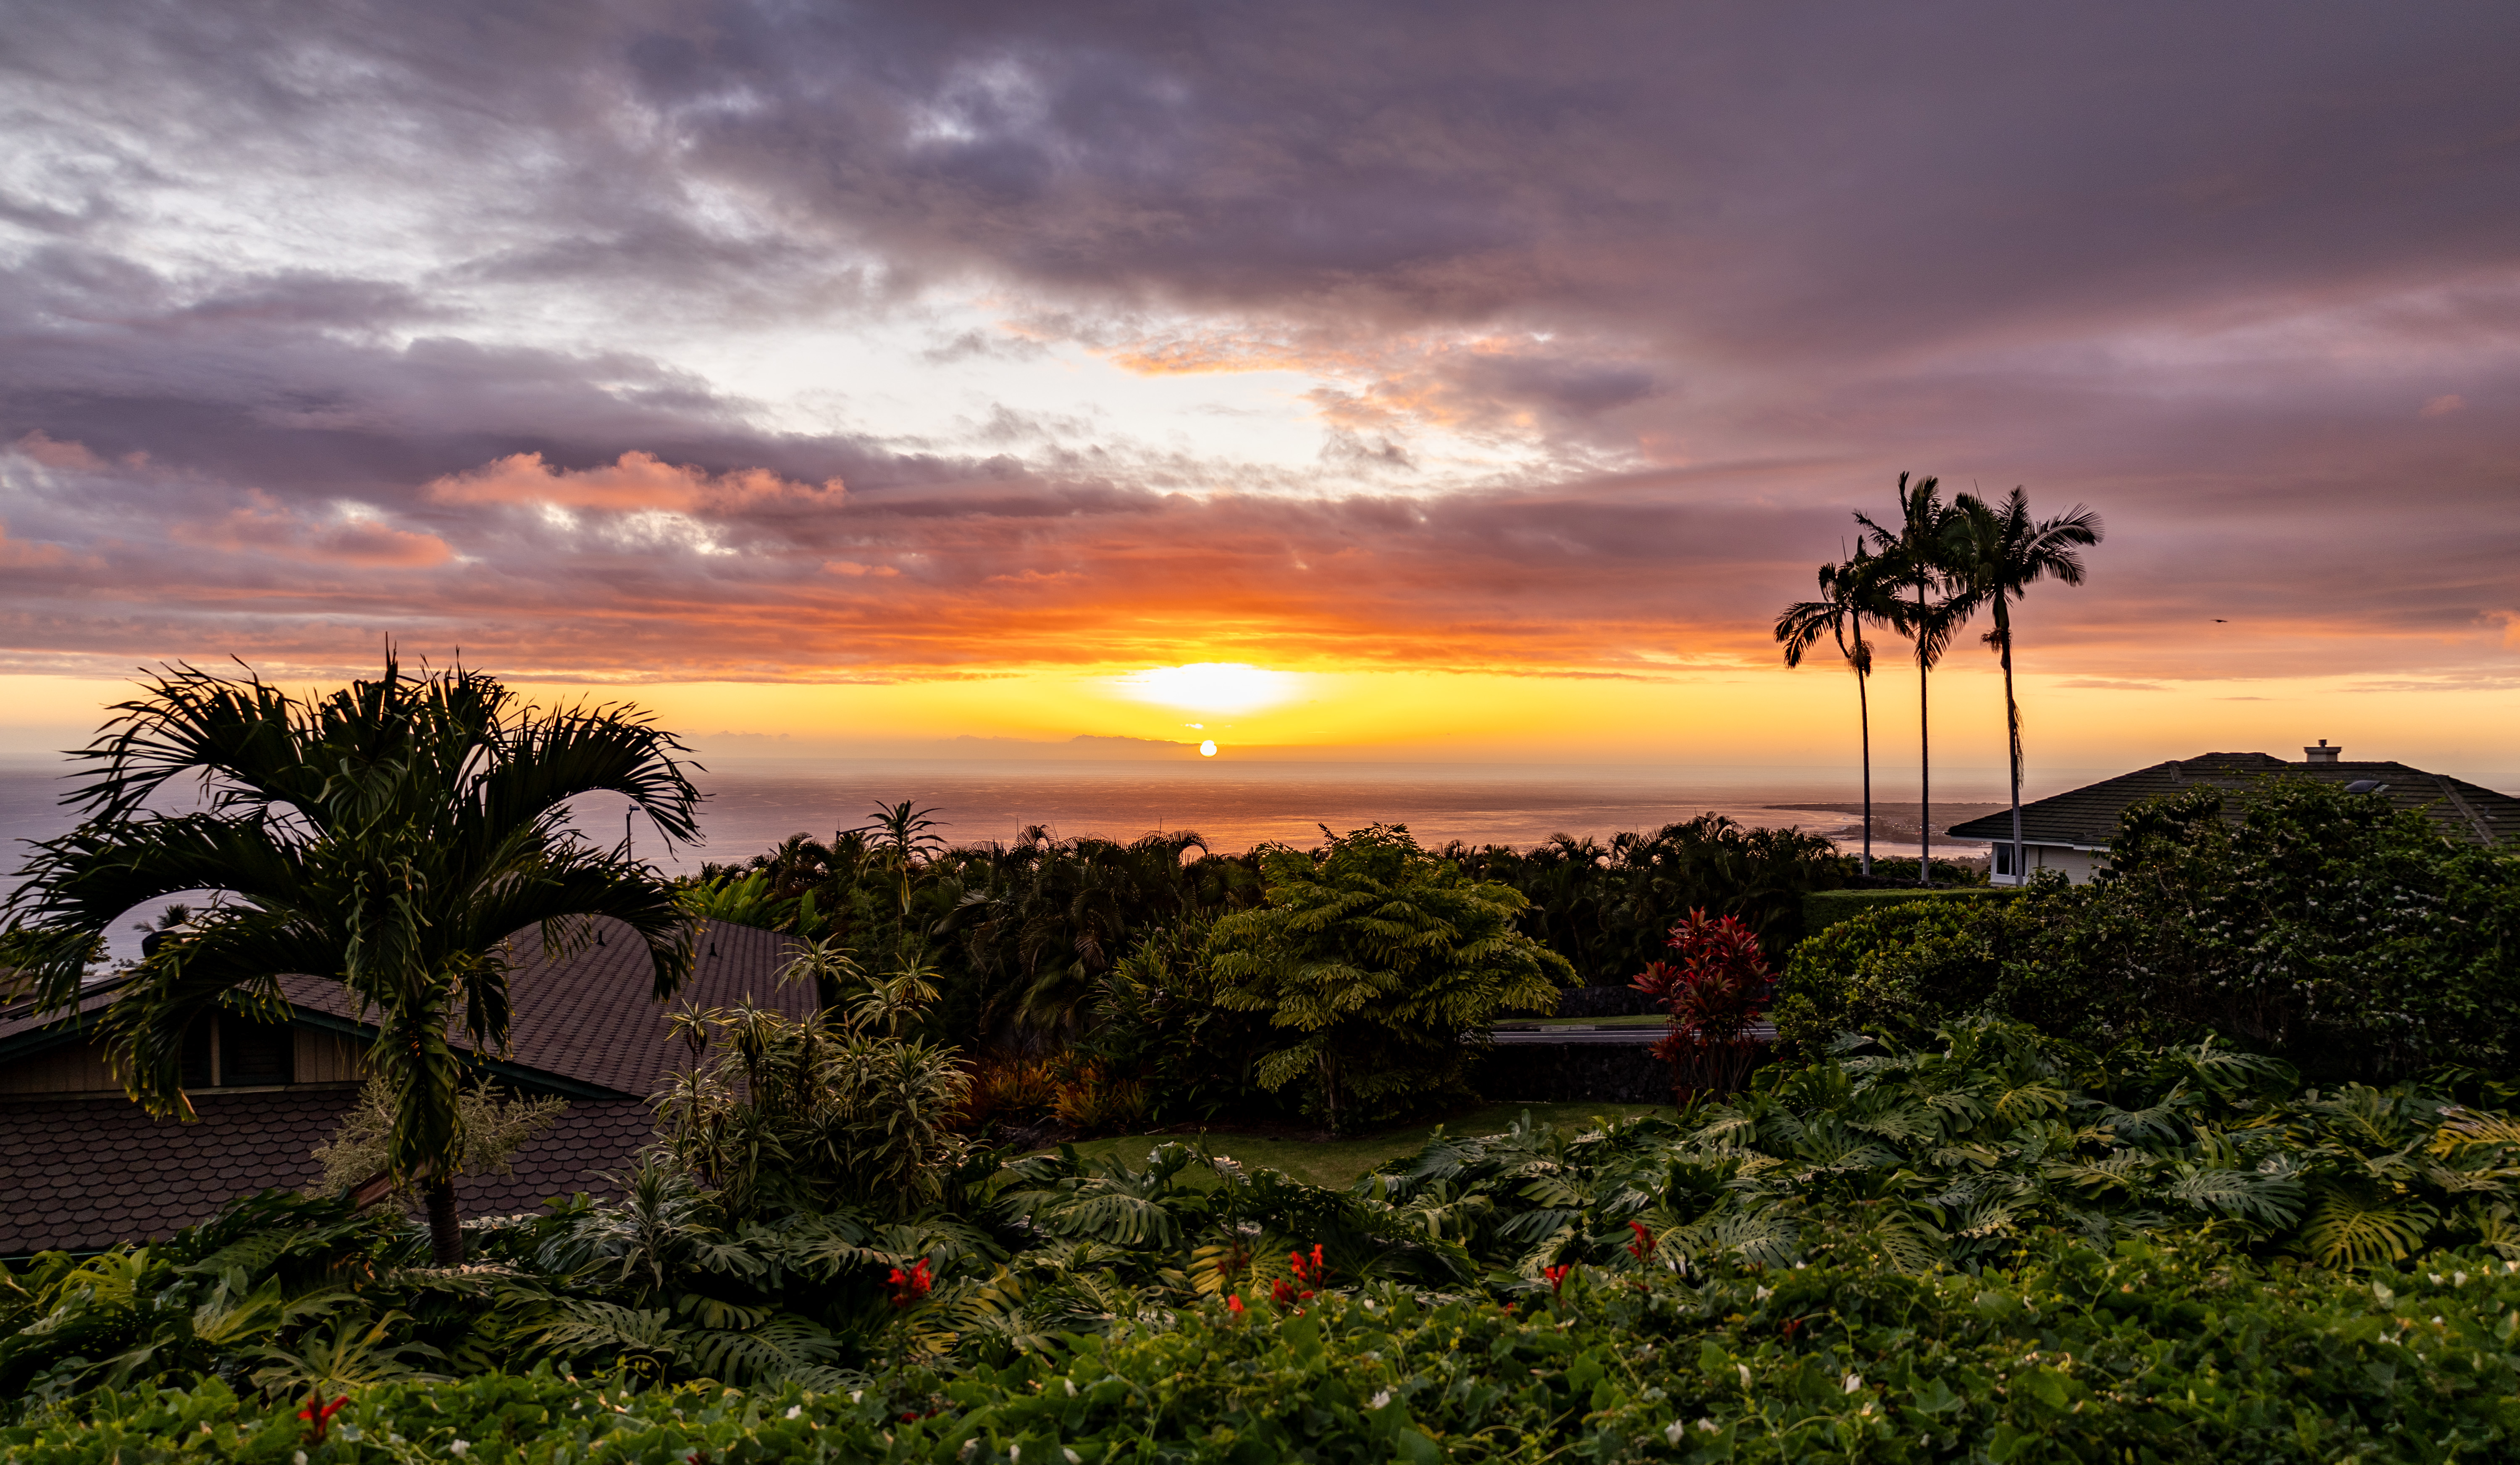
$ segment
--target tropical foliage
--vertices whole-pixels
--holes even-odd
[[[2277,780],[2239,795],[2204,788],[2130,810],[2109,855],[2113,878],[2086,887],[2037,885],[2015,900],[1912,904],[1873,911],[1830,928],[1796,950],[1781,984],[1777,1021],[1787,1053],[1812,1055],[1845,1030],[1911,1041],[1963,1012],[1998,1011],[2094,1048],[2122,1041],[2185,1041],[2215,1031],[2321,1075],[2378,1078],[2452,1062],[2509,1075],[2520,1062],[2520,855],[2446,840],[2426,817],[2313,780]]]
[[[488,676],[460,668],[407,675],[389,652],[381,677],[303,699],[259,680],[179,666],[152,679],[78,757],[91,779],[67,800],[87,817],[72,833],[39,845],[9,903],[16,981],[49,1008],[73,1003],[105,932],[144,902],[185,893],[214,893],[184,927],[158,939],[104,1022],[116,1070],[132,1096],[159,1115],[190,1116],[181,1083],[186,1034],[217,1008],[266,1016],[280,1002],[275,973],[337,977],[379,1027],[369,1065],[389,1088],[395,1112],[383,1159],[393,1177],[424,1186],[443,1260],[458,1259],[452,1177],[464,1155],[462,1092],[469,1063],[450,1035],[460,1030],[475,1053],[501,1052],[508,1040],[510,938],[532,927],[553,951],[584,941],[597,915],[622,922],[646,946],[655,995],[670,994],[690,969],[690,929],[661,877],[622,849],[596,848],[567,828],[567,801],[595,791],[624,795],[670,839],[694,839],[697,794],[674,755],[683,746],[628,706],[527,706]],[[151,810],[154,797],[196,782],[203,808],[179,815]]]
[[[1725,1093],[1736,1090],[1759,1056],[1759,1045],[1750,1035],[1751,1025],[1762,1015],[1772,978],[1754,934],[1734,917],[1712,918],[1695,909],[1672,929],[1667,941],[1677,963],[1653,962],[1632,984],[1663,1006],[1671,1021],[1670,1030],[1656,1047],[1656,1054],[1673,1066],[1677,1092],[1684,1096],[1702,1090]]]
[[[2438,1088],[2304,1087],[2280,1064],[2204,1043],[2098,1062],[2012,1025],[1973,1023],[1922,1051],[1853,1050],[1660,1121],[1438,1140],[1345,1193],[1313,1189],[1184,1144],[1158,1146],[1141,1167],[1059,1154],[1012,1163],[946,1212],[890,1223],[849,1209],[746,1222],[670,1165],[643,1168],[623,1201],[474,1225],[478,1268],[420,1267],[426,1238],[398,1218],[273,1195],[158,1247],[38,1260],[0,1289],[0,1383],[21,1412],[2,1443],[14,1458],[104,1460],[193,1440],[237,1458],[563,1457],[705,1448],[731,1459],[801,1450],[856,1457],[1138,1458],[1542,1456],[1579,1444],[1611,1456],[1799,1459],[1851,1444],[1891,1460],[2105,1448],[2160,1458],[2486,1458],[2509,1450],[2520,1300],[2520,1122]],[[441,1374],[469,1381],[419,1393],[405,1382]]]
[[[1466,1093],[1463,1076],[1489,1026],[1504,1011],[1553,1013],[1558,990],[1574,974],[1565,960],[1512,927],[1525,898],[1506,885],[1474,881],[1458,863],[1425,854],[1403,827],[1378,826],[1332,838],[1318,853],[1280,847],[1263,852],[1267,904],[1218,920],[1209,941],[1218,1006],[1265,1014],[1280,1037],[1254,1071],[1259,1084],[1274,1091],[1301,1078],[1308,1112],[1318,1113],[1333,1130],[1448,1093]]]

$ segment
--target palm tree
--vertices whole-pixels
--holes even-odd
[[[1774,629],[1788,667],[1798,666],[1808,651],[1823,635],[1831,637],[1854,672],[1858,683],[1864,800],[1862,872],[1868,877],[1872,873],[1868,679],[1872,667],[1872,647],[1863,634],[1867,617],[1888,623],[1891,614],[1878,578],[1882,563],[1860,546],[1845,564],[1822,564],[1817,573],[1822,599],[1794,604],[1781,613]]]
[[[2016,881],[2025,875],[2020,794],[2023,758],[2019,714],[2013,689],[2013,639],[2008,608],[2033,584],[2048,576],[2069,585],[2082,584],[2086,571],[2077,549],[2096,544],[2104,531],[2098,515],[2079,504],[2066,515],[2035,523],[2031,518],[2024,489],[2018,486],[1999,505],[1989,505],[1971,492],[1957,497],[1954,574],[1965,597],[1992,607],[1994,627],[1983,639],[2000,655],[2004,678],[2010,781],[2012,849],[2010,867]]]
[[[452,1177],[464,1152],[459,1093],[469,1060],[449,1038],[459,1022],[475,1054],[506,1050],[510,1014],[508,938],[532,925],[555,956],[591,938],[594,916],[623,921],[646,942],[656,997],[667,997],[690,972],[692,931],[655,868],[583,841],[567,828],[567,801],[598,790],[626,795],[670,841],[696,839],[696,791],[673,756],[684,745],[628,706],[524,706],[491,677],[462,669],[404,675],[388,647],[383,675],[321,697],[295,698],[261,681],[178,666],[153,678],[80,755],[93,779],[65,798],[86,817],[74,832],[39,846],[9,904],[21,981],[49,1009],[76,1002],[89,959],[112,923],[143,902],[178,893],[210,892],[210,903],[144,958],[106,1017],[105,1033],[125,1089],[154,1114],[193,1118],[180,1082],[185,1031],[216,1007],[279,1018],[281,973],[338,979],[379,1028],[369,1062],[394,1095],[388,1173],[423,1189],[438,1260],[462,1259]],[[181,816],[146,811],[145,802],[177,780],[199,780],[206,807]]]
[[[1928,676],[1974,607],[1964,596],[1952,593],[1949,572],[1958,512],[1940,499],[1938,478],[1927,476],[1911,486],[1909,474],[1899,475],[1900,525],[1894,532],[1858,511],[1857,523],[1871,535],[1874,554],[1883,562],[1876,573],[1883,590],[1892,592],[1890,617],[1894,628],[1912,639],[1919,677],[1920,744],[1920,885],[1930,886],[1930,762]],[[1912,592],[1912,601],[1895,598]]]

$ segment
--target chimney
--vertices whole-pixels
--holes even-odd
[[[2325,739],[2321,739],[2317,747],[2305,747],[2306,761],[2312,765],[2334,765],[2340,761],[2342,747],[2330,747]]]

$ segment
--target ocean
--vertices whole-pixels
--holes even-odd
[[[1855,848],[1861,820],[1846,811],[1789,805],[1853,804],[1854,779],[1793,769],[1563,764],[1216,761],[984,762],[966,759],[720,759],[694,779],[703,791],[702,844],[667,848],[648,820],[630,819],[632,849],[675,873],[693,873],[703,861],[738,862],[798,832],[821,838],[867,823],[878,803],[912,800],[934,812],[940,834],[956,845],[1011,840],[1035,823],[1060,838],[1088,836],[1127,841],[1151,833],[1192,831],[1218,852],[1238,852],[1262,842],[1319,843],[1323,826],[1341,832],[1376,822],[1402,824],[1430,847],[1452,841],[1530,847],[1561,833],[1598,839],[1716,811],[1756,827],[1802,827]],[[0,765],[0,846],[12,888],[28,841],[55,838],[76,822],[57,801],[67,783],[53,766]],[[622,838],[626,800],[595,795],[572,808],[577,827],[608,846]],[[1952,788],[1970,802],[1937,803],[1936,824],[1985,811],[1992,794],[1978,777]],[[1914,855],[1912,803],[1905,843],[1888,838],[1877,819],[1874,853]],[[1936,852],[1983,853],[1985,846],[1937,842]]]

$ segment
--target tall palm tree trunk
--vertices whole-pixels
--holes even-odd
[[[2016,884],[2027,881],[2024,863],[2024,840],[2020,794],[2023,758],[2019,717],[2013,685],[2012,644],[2005,602],[1999,596],[1995,606],[1999,651],[2005,688],[2009,762],[2012,847],[2011,871]]]
[[[1863,774],[1863,840],[1861,863],[1862,873],[1868,878],[1872,875],[1872,804],[1869,763],[1868,702],[1865,673],[1858,668],[1860,717]]]
[[[451,1178],[440,1177],[428,1183],[425,1191],[426,1210],[431,1237],[433,1261],[440,1266],[461,1265],[464,1259],[464,1245],[457,1209],[456,1193]]]
[[[1917,658],[1919,671],[1920,724],[1920,855],[1919,886],[1931,886],[1930,768],[1929,667],[1923,632],[1920,628]],[[1925,596],[1920,588],[1918,595],[1918,618],[1920,627],[1926,623]]]

